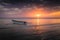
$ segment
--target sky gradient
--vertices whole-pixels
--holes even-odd
[[[15,18],[28,17],[36,17],[36,14],[39,14],[41,18],[42,17],[60,17],[60,1],[58,0],[0,0],[0,18]]]

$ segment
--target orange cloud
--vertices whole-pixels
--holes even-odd
[[[49,16],[54,17],[60,17],[60,11],[55,11],[57,12],[51,12],[51,14],[49,14]]]
[[[41,18],[42,17],[47,15],[47,11],[44,10],[44,8],[35,8],[37,9],[33,9],[27,12],[27,16],[30,17],[36,17],[37,14],[39,14]]]

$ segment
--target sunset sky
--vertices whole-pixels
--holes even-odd
[[[28,17],[36,17],[37,13],[38,15],[39,13],[40,17],[60,17],[60,1],[58,0],[0,0],[0,18],[15,18]]]

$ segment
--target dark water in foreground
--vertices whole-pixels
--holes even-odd
[[[53,24],[53,23],[47,22],[47,21],[45,22],[46,24],[44,24],[42,25],[42,24],[39,24],[39,25],[18,25],[18,24],[12,24],[12,23],[9,23],[9,19],[7,23],[6,20],[5,21],[0,20],[0,40],[60,40],[60,23],[55,23]],[[55,22],[57,22],[56,19]],[[44,20],[45,21],[45,20]],[[34,23],[35,23],[35,22]],[[43,22],[44,23],[44,22]],[[6,24],[5,24],[6,23]],[[47,23],[48,23],[48,24]]]
[[[14,24],[10,24],[8,25],[0,25],[0,40],[5,40],[3,39],[10,40],[60,40],[60,27],[57,25],[52,25],[51,27],[49,26],[48,26],[44,25],[46,26],[42,25],[43,26],[37,25],[27,25],[29,26],[25,25],[18,25]]]

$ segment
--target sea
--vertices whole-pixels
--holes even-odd
[[[28,19],[21,18],[23,19],[19,19],[15,18],[17,19],[0,19],[0,34],[2,37],[3,38],[0,37],[2,40],[5,36],[5,39],[9,40],[6,38],[12,39],[11,36],[12,38],[13,36],[13,40],[42,40],[46,39],[46,40],[50,38],[51,40],[54,39],[58,39],[56,40],[60,39],[60,23],[60,19],[32,19],[26,18]],[[27,22],[27,25],[13,24],[13,21],[12,20],[22,21]],[[59,37],[55,37],[55,36],[59,36]],[[52,37],[54,38],[51,38]]]

